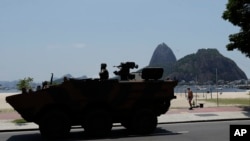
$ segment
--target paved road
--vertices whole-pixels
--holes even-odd
[[[210,140],[217,141],[229,141],[229,130],[230,124],[244,124],[242,125],[250,124],[250,120],[241,120],[237,121],[231,121],[209,122],[186,123],[172,124],[160,124],[154,134],[147,136],[141,136],[129,135],[124,128],[120,127],[115,127],[112,131],[111,135],[104,139],[97,139],[89,138],[85,136],[83,131],[79,129],[75,129],[71,131],[70,138],[66,141],[97,140],[101,140],[99,141],[105,140],[132,141],[136,140],[137,141],[152,141],[150,140],[159,141],[164,141],[168,140],[173,141],[212,141]],[[23,131],[21,132],[4,132],[0,133],[0,140],[3,141],[43,141],[38,131]]]

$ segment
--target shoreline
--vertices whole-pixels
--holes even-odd
[[[213,99],[219,98],[226,98],[230,99],[239,98],[243,98],[250,99],[250,90],[247,90],[243,92],[226,92],[218,93],[218,95],[217,96],[217,92],[213,92],[211,97],[211,93],[199,93],[193,92],[194,96],[193,100],[196,101],[197,99],[197,104],[199,103],[204,103],[204,104],[205,107],[213,107],[217,106],[216,103],[212,103],[206,102],[205,104],[204,101],[204,100],[213,98]],[[171,108],[184,108],[189,107],[187,99],[185,95],[185,93],[175,93],[175,95],[177,98],[172,100],[171,103]],[[14,111],[14,110],[5,100],[6,97],[11,95],[20,94],[20,92],[12,92],[8,93],[4,92],[6,93],[0,93],[0,112],[5,111]],[[226,105],[222,105],[220,106],[224,106]],[[229,106],[231,105],[227,105],[225,106]]]

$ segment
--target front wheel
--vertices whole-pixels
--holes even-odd
[[[62,138],[68,136],[69,132],[70,132],[71,126],[69,118],[64,112],[56,110],[55,110],[48,112],[43,115],[39,121],[39,124],[38,122],[40,132],[43,137],[51,139],[60,138]]]

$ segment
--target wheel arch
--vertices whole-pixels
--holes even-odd
[[[38,111],[34,117],[34,121],[35,123],[39,123],[40,118],[45,114],[51,112],[56,111],[60,111],[64,113],[69,116],[70,116],[70,109],[64,104],[49,104],[51,105],[47,105],[43,107]]]

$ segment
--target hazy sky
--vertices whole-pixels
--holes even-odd
[[[70,73],[75,77],[79,77],[85,75],[89,77],[97,77],[100,69],[100,64],[104,62],[108,64],[108,69],[112,77],[114,69],[116,68],[112,67],[126,61],[135,61],[141,67],[147,66],[156,46],[164,42],[171,48],[178,59],[192,53],[196,53],[199,48],[215,48],[226,57],[230,58],[250,77],[249,57],[247,58],[237,50],[229,52],[225,47],[228,42],[228,34],[237,33],[239,29],[227,21],[224,21],[221,17],[226,5],[227,0],[42,0],[38,1],[32,0],[0,0],[0,80],[17,80],[26,77],[33,77],[35,82],[39,82],[49,79],[53,71],[55,77],[60,77],[65,74]]]

